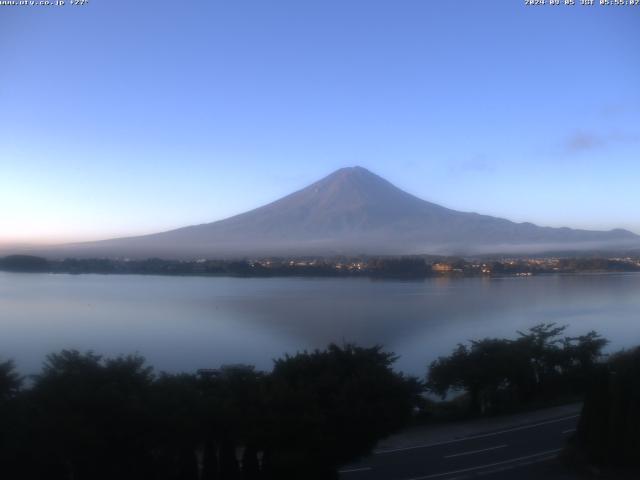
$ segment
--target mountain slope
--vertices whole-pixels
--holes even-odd
[[[268,255],[359,254],[461,253],[507,251],[531,252],[552,249],[586,249],[640,245],[640,237],[624,230],[594,231],[541,227],[528,223],[517,223],[494,217],[452,210],[420,199],[401,190],[382,178],[361,167],[342,168],[314,184],[265,206],[216,222],[182,228],[157,234],[64,246],[66,254],[89,256],[109,256],[218,257]]]

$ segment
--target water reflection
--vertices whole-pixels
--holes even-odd
[[[612,349],[640,342],[638,314],[640,310],[640,275],[593,275],[490,279],[459,279],[441,278],[409,282],[360,279],[250,279],[181,277],[19,274],[0,273],[0,356],[14,358],[25,373],[37,370],[45,354],[63,348],[91,349],[108,354],[140,352],[161,370],[187,370],[226,363],[246,362],[269,369],[272,359],[286,352],[325,346],[329,342],[353,341],[363,345],[380,343],[400,354],[399,367],[410,373],[422,374],[428,362],[439,355],[447,353],[460,341],[489,336],[512,336],[515,331],[545,321],[571,325],[570,334],[595,329],[612,340]]]

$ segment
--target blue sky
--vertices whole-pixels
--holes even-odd
[[[640,7],[526,7],[521,1],[465,2],[349,0],[163,1],[91,0],[85,7],[0,7],[0,242],[81,240],[150,232],[216,220],[269,202],[344,166],[363,165],[419,197],[451,207],[546,225],[597,228],[626,227],[640,234]]]

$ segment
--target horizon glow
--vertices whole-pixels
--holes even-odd
[[[361,165],[420,198],[451,208],[544,225],[603,230],[622,227],[639,234],[640,174],[640,55],[640,9],[599,7],[532,8],[513,1],[448,3],[443,2],[337,1],[213,2],[190,7],[164,1],[97,1],[81,8],[1,8],[0,47],[4,68],[0,91],[0,244],[84,241],[157,232],[222,219],[268,203],[301,188],[344,166]]]

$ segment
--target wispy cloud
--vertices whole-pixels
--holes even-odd
[[[600,148],[604,146],[606,142],[602,137],[590,132],[575,132],[565,140],[565,144],[566,150],[570,153],[578,153],[592,150]]]
[[[640,143],[640,133],[635,133],[616,131],[605,134],[605,135],[587,131],[576,131],[569,135],[564,141],[564,148],[567,153],[576,154],[605,148],[617,145]]]

